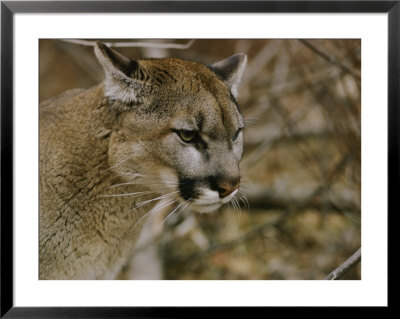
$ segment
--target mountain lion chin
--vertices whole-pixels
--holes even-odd
[[[203,214],[206,213],[212,213],[217,210],[222,206],[222,203],[215,203],[217,204],[213,204],[205,205],[206,204],[198,205],[193,204],[189,206],[194,212]]]

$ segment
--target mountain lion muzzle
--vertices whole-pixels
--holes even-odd
[[[243,120],[237,104],[238,87],[247,59],[245,54],[237,54],[210,66],[178,58],[144,59],[133,60],[125,57],[98,41],[95,46],[95,53],[105,72],[105,82],[86,90],[75,89],[40,104],[40,188],[39,273],[40,279],[115,279],[133,248],[143,219],[154,211],[154,205],[160,200],[176,214],[187,207],[194,211],[202,213],[212,212],[231,200],[238,193],[240,182],[239,164],[243,150]]]

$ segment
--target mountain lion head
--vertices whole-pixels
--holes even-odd
[[[246,63],[246,55],[238,54],[210,66],[176,58],[130,60],[98,41],[95,46],[95,53],[105,72],[105,81],[91,88],[71,90],[40,104],[40,168],[39,279],[115,279],[132,254],[141,228],[137,227],[145,217],[163,207],[170,207],[169,215],[178,214],[187,207],[202,213],[211,212],[233,199],[238,192],[240,184],[239,164],[243,150],[243,120],[237,105],[238,85]]]
[[[240,184],[239,164],[243,151],[243,120],[237,102],[239,82],[245,67],[247,58],[245,54],[237,54],[210,66],[177,58],[147,59],[134,60],[125,57],[98,41],[95,47],[95,53],[105,71],[104,94],[110,102],[110,106],[118,115],[118,124],[111,134],[108,153],[110,169],[120,176],[123,182],[140,184],[161,195],[170,194],[184,206],[201,213],[211,212],[228,202],[237,194]]]

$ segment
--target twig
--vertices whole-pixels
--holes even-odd
[[[343,196],[328,196],[324,197],[318,196],[320,191],[316,194],[312,193],[305,194],[301,196],[294,196],[287,192],[279,192],[266,189],[260,185],[258,188],[253,187],[245,191],[249,204],[252,209],[285,209],[291,205],[300,210],[311,209],[320,210],[324,208],[330,209],[341,213],[346,211],[355,212],[353,213],[359,212],[360,208],[358,204],[355,200],[350,200]]]
[[[193,253],[185,256],[181,255],[173,259],[175,263],[181,263],[192,262],[193,260],[205,258],[208,256],[217,252],[231,249],[235,247],[241,243],[247,242],[259,236],[264,233],[267,229],[272,228],[280,228],[282,224],[290,213],[287,209],[275,222],[268,222],[252,229],[243,235],[231,240],[215,244],[211,246],[207,249],[202,251]]]
[[[298,40],[312,51],[327,61],[338,67],[344,71],[345,72],[351,74],[360,84],[361,80],[361,76],[357,73],[348,67],[331,55],[328,54],[322,51],[316,47],[311,43],[308,41],[304,39],[300,39]]]
[[[184,44],[170,43],[163,43],[141,42],[104,42],[107,46],[112,47],[147,47],[165,49],[187,49],[196,41],[193,39],[188,41],[188,42]],[[86,40],[70,39],[63,39],[60,41],[62,41],[75,44],[87,46],[93,46],[95,45],[95,41]]]
[[[336,280],[340,279],[354,266],[361,260],[361,246],[356,252],[343,263],[333,271],[327,276],[323,279],[326,280]]]

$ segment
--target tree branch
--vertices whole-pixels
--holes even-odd
[[[346,197],[336,194],[326,194],[326,196],[321,196],[318,194],[305,194],[301,196],[296,196],[289,194],[286,192],[279,192],[263,189],[260,185],[259,189],[254,187],[248,190],[244,191],[250,206],[253,209],[286,209],[289,207],[295,207],[302,210],[307,209],[311,209],[320,210],[324,208],[328,208],[340,212],[346,211],[357,212],[360,210],[359,203],[355,200],[346,198]]]
[[[330,63],[338,67],[343,71],[350,74],[360,83],[361,81],[361,76],[357,72],[353,70],[348,67],[331,55],[328,54],[322,51],[315,46],[310,42],[307,40],[303,39],[299,39],[299,41],[312,51]]]
[[[265,231],[270,228],[280,228],[282,224],[290,213],[289,211],[285,211],[277,220],[273,222],[269,221],[261,225],[250,230],[244,234],[233,239],[223,242],[218,243],[211,245],[208,249],[200,251],[190,254],[186,255],[182,255],[174,258],[174,262],[179,263],[183,262],[184,263],[188,262],[192,262],[193,260],[205,258],[210,255],[217,252],[231,249],[242,243],[247,242],[259,236]]]
[[[361,246],[356,252],[343,263],[333,271],[327,276],[323,279],[326,280],[336,280],[340,279],[353,267],[361,260]]]
[[[141,42],[104,42],[107,46],[112,47],[147,47],[165,49],[187,49],[196,41],[193,39],[188,41],[188,42],[184,44],[170,43],[163,43]],[[63,39],[60,41],[62,41],[75,44],[87,46],[93,46],[95,45],[95,41],[86,40],[70,39]]]

